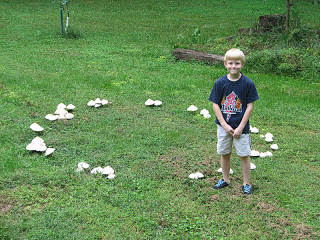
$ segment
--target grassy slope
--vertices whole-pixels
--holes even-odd
[[[0,1],[1,16],[0,103],[3,116],[0,120],[1,142],[1,191],[0,196],[1,212],[0,237],[17,239],[47,238],[120,239],[171,239],[235,239],[316,238],[319,234],[319,197],[315,192],[319,187],[319,112],[317,100],[319,94],[318,85],[306,85],[298,80],[270,75],[249,75],[256,83],[261,99],[256,103],[252,124],[260,129],[261,133],[272,132],[280,149],[273,158],[253,160],[259,169],[251,174],[255,194],[245,199],[240,192],[241,174],[239,163],[235,157],[233,183],[230,188],[216,193],[209,189],[220,176],[214,172],[219,166],[219,157],[215,151],[215,126],[212,119],[208,120],[196,115],[190,115],[184,110],[191,104],[211,110],[211,104],[207,101],[214,79],[225,73],[224,68],[174,62],[169,55],[178,33],[189,33],[199,26],[203,33],[215,36],[230,36],[240,27],[248,26],[257,16],[285,10],[271,0],[267,9],[261,0],[249,5],[247,0],[224,3],[219,1],[161,1],[141,3],[137,1],[70,1],[71,21],[83,34],[79,40],[67,40],[59,37],[59,16],[58,5],[51,2],[31,1],[27,4],[22,1]],[[35,135],[27,126],[36,121],[46,129],[42,136],[48,145],[58,149],[51,158],[27,152],[24,148]],[[93,166],[110,165],[116,169],[117,178],[110,182],[102,178],[76,174],[74,170],[79,161],[86,161]],[[59,102],[72,103],[78,107],[73,121],[47,122],[43,117],[48,113],[52,113]],[[97,97],[106,98],[114,103],[106,109],[88,109],[85,105],[87,101]],[[165,104],[160,108],[145,108],[144,101],[149,98],[162,100]],[[257,135],[253,135],[253,149],[267,151],[268,147]],[[186,177],[194,171],[206,172],[206,180],[192,181]],[[240,8],[242,13],[241,20],[235,14]],[[305,17],[310,21],[310,13]],[[225,9],[232,12],[227,15]]]

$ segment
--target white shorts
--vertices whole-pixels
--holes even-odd
[[[243,134],[238,138],[233,138],[231,135],[227,134],[223,127],[219,125],[217,125],[217,135],[218,139],[217,146],[217,153],[220,155],[224,155],[228,154],[232,152],[232,145],[233,141],[236,149],[237,156],[244,157],[251,155],[251,141],[250,134]]]

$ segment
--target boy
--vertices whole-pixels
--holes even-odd
[[[224,64],[229,73],[226,75],[219,78],[215,83],[209,98],[209,100],[213,102],[213,107],[216,117],[218,143],[217,144],[217,151],[221,156],[221,162],[223,178],[212,188],[219,189],[226,187],[230,184],[229,174],[231,162],[230,160],[232,149],[232,142],[234,142],[236,152],[240,159],[243,177],[243,184],[242,189],[244,194],[252,194],[252,187],[249,182],[251,169],[250,164],[251,143],[249,131],[249,118],[253,109],[253,102],[259,99],[259,97],[255,86],[252,80],[242,74],[241,71],[245,63],[245,57],[242,51],[234,48],[226,52],[224,59]]]

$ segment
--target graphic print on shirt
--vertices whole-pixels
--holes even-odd
[[[234,91],[233,92],[228,95],[229,96],[224,96],[221,103],[221,111],[225,114],[227,114],[227,117],[226,122],[229,122],[230,118],[232,114],[236,114],[238,112],[242,112],[242,103],[238,96],[236,95]]]

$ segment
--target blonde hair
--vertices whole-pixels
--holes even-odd
[[[244,66],[245,62],[245,56],[243,52],[239,49],[235,48],[231,48],[233,49],[228,50],[225,55],[224,58],[224,60],[225,62],[229,60],[234,60],[238,61],[239,59]]]

